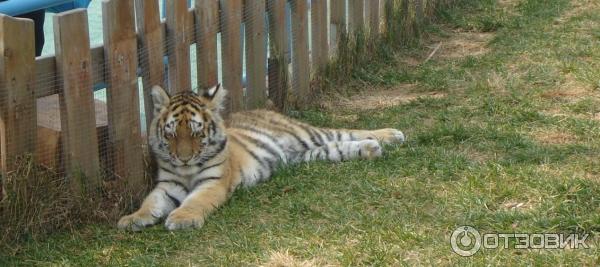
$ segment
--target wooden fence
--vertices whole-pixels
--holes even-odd
[[[86,186],[96,187],[100,184],[102,169],[123,178],[132,189],[144,182],[143,144],[138,97],[138,78],[141,76],[147,126],[151,122],[150,87],[161,84],[172,92],[213,86],[218,82],[217,56],[221,54],[222,82],[230,93],[229,112],[265,106],[268,96],[278,108],[284,106],[288,90],[293,89],[300,101],[310,94],[311,76],[330,59],[340,34],[348,25],[350,32],[360,29],[379,35],[382,19],[380,10],[386,0],[337,0],[287,0],[195,0],[193,7],[188,9],[187,0],[168,0],[165,7],[167,20],[160,19],[158,0],[109,0],[102,3],[104,46],[90,47],[86,10],[74,10],[53,16],[56,56],[35,58],[33,25],[32,21],[0,15],[0,167],[5,176],[16,168],[16,159],[23,155],[33,155],[68,176],[85,174],[87,186],[74,178],[71,183],[76,193]],[[191,83],[190,45],[196,43],[197,84]],[[95,102],[92,87],[100,83],[106,85],[107,103]],[[49,119],[57,125],[42,127],[44,116],[57,115]],[[245,94],[242,81],[244,54],[247,80]],[[217,49],[217,35],[221,32],[221,51]],[[291,7],[290,18],[286,12],[286,4]],[[291,20],[291,29],[287,29],[286,20]],[[288,38],[290,31],[292,36],[290,45]],[[291,62],[291,72],[287,67]]]

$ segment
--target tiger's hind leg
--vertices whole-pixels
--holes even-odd
[[[405,136],[403,132],[397,129],[390,128],[386,128],[384,129],[380,129],[366,132],[367,140],[369,136],[374,136],[374,138],[385,144],[403,143],[405,140]]]
[[[341,161],[361,158],[364,159],[370,159],[378,157],[382,155],[382,148],[378,141],[374,140],[362,140],[360,141],[349,141],[329,142],[322,146],[307,150],[293,153],[290,157],[290,162],[306,162],[318,160]]]
[[[362,140],[377,140],[383,144],[397,144],[395,143],[402,144],[405,140],[405,136],[402,131],[396,129],[390,128],[383,128],[385,129],[371,130],[339,130],[343,132],[347,132],[348,139],[357,141]]]
[[[402,144],[405,140],[405,136],[403,132],[397,129],[388,128],[373,130],[358,130],[336,129],[313,128],[311,134],[311,140],[323,140],[324,145],[330,142],[356,141],[369,140],[376,140],[383,144]]]

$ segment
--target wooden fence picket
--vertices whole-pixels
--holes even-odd
[[[380,24],[381,20],[380,15],[380,1],[378,0],[369,0],[369,12],[368,16],[369,20],[369,33],[372,39],[378,36],[380,32]]]
[[[253,0],[251,1],[246,1],[244,14],[246,46],[246,68],[247,86],[246,90],[247,94],[245,109],[254,109],[264,107],[267,97],[266,81],[267,55],[266,56],[267,34],[265,16],[266,3],[265,0]]]
[[[151,95],[151,88],[156,85],[166,88],[165,79],[164,56],[164,45],[163,26],[160,21],[158,1],[135,0],[136,18],[138,33],[138,54],[141,72],[144,95],[144,108],[146,120],[146,128],[148,133],[153,117],[153,107]]]
[[[328,19],[327,21],[328,8],[327,1],[319,0],[313,0],[311,7],[312,50],[311,53],[313,70],[316,71],[323,67],[327,63],[329,58],[328,55]]]
[[[218,83],[217,40],[217,35],[219,31],[219,5],[218,0],[195,0],[195,21],[196,35],[197,81],[199,90],[203,90],[212,87]]]
[[[331,44],[330,42],[331,47],[332,55],[335,55],[337,50],[340,37],[342,33],[346,31],[346,22],[347,18],[346,13],[346,0],[331,0],[331,23],[330,36]]]
[[[268,62],[268,71],[269,99],[272,101],[276,108],[283,111],[285,108],[285,103],[287,98],[288,80],[288,63],[286,60],[286,52],[288,49],[288,37],[285,24],[286,2],[281,0],[268,0],[267,4],[269,27],[269,34],[270,54]]]
[[[292,45],[293,49],[292,54],[292,68],[293,72],[292,79],[292,85],[296,95],[295,96],[298,104],[302,105],[306,104],[307,99],[310,94],[310,76],[308,32],[308,5],[306,0],[291,0],[292,19]]]
[[[16,168],[15,159],[23,155],[33,155],[35,151],[37,134],[36,121],[36,106],[34,86],[35,76],[35,70],[34,26],[32,20],[13,18],[0,14],[0,169],[5,175]]]
[[[142,148],[137,70],[138,63],[137,54],[136,31],[134,16],[133,0],[107,0],[102,3],[105,55],[107,82],[107,96],[109,139],[114,173],[125,181],[129,193],[134,194],[141,191],[140,188],[144,188],[144,175],[143,152]],[[137,199],[138,195],[133,197]]]
[[[365,27],[364,13],[365,5],[365,0],[349,0],[348,5],[348,12],[350,16],[349,25],[349,32],[354,33],[360,31],[364,31]]]
[[[165,3],[167,32],[166,34],[168,61],[168,83],[169,91],[174,93],[191,90],[191,78],[190,55],[190,43],[194,35],[194,27],[190,27],[190,20],[193,19],[188,13],[187,0],[170,0]]]
[[[88,26],[87,11],[83,9],[77,9],[54,16],[54,28],[57,72],[60,82],[60,97],[62,140],[66,173],[70,177],[72,190],[76,193],[83,193],[85,189],[92,192],[100,186],[98,142],[96,129],[94,101],[92,93],[92,73],[91,56]],[[82,181],[78,179],[83,174],[87,181]]]
[[[221,44],[223,85],[229,92],[229,102],[226,108],[227,112],[234,112],[242,110],[244,101],[243,96],[242,73],[242,53],[241,34],[242,12],[242,0],[220,0],[221,10]]]

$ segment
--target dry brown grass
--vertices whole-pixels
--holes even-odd
[[[558,25],[568,20],[569,19],[584,13],[585,12],[589,10],[596,10],[600,8],[600,2],[596,0],[573,0],[575,1],[571,1],[572,8],[566,12],[559,18],[558,17],[555,21],[555,25]]]
[[[319,259],[301,260],[289,253],[289,251],[276,251],[271,253],[268,260],[260,266],[267,267],[301,267],[324,266],[336,266],[329,263],[325,263],[324,261]]]
[[[535,129],[531,131],[530,130],[529,134],[533,139],[542,144],[550,145],[554,145],[571,144],[578,142],[578,138],[573,134],[564,131],[559,129]]]
[[[574,77],[570,75],[565,75],[565,81],[558,86],[554,89],[545,92],[541,94],[542,97],[547,99],[560,100],[571,102],[579,100],[587,97],[591,97],[600,98],[600,94],[594,90],[594,89],[591,85],[583,83],[579,81]]]
[[[416,84],[402,84],[389,88],[372,88],[367,91],[363,91],[348,97],[337,95],[331,96],[320,102],[320,106],[328,110],[350,109],[357,110],[363,110],[380,109],[411,102],[420,98],[442,98],[447,96],[447,93],[437,92],[427,92],[425,93],[415,92]]]
[[[35,238],[60,228],[69,228],[80,222],[84,218],[89,217],[89,214],[83,214],[82,203],[80,199],[75,200],[65,188],[69,188],[65,179],[61,179],[57,174],[35,165],[30,158],[25,157],[17,161],[16,170],[8,173],[3,181],[6,191],[6,197],[0,201],[0,248],[9,250],[13,248],[11,244],[26,237]],[[76,220],[69,218],[81,218]]]
[[[469,32],[455,32],[451,37],[444,40],[439,40],[442,44],[436,56],[443,59],[456,59],[471,56],[477,57],[486,54],[490,51],[488,44],[496,34],[492,33]]]
[[[130,193],[125,190],[124,181],[120,180],[103,181],[102,186],[96,190],[86,189],[87,194],[81,195],[73,194],[67,179],[62,175],[37,164],[29,157],[23,157],[16,161],[16,170],[10,172],[3,179],[6,197],[0,201],[0,249],[10,254],[18,253],[21,248],[20,242],[26,239],[43,240],[47,234],[60,230],[72,230],[85,223],[98,223],[102,222],[112,224],[125,212],[129,212],[132,206],[136,205],[138,200],[133,200]],[[85,179],[75,175],[72,179]],[[141,188],[139,192],[145,192],[148,188]]]
[[[571,179],[584,179],[594,181],[600,181],[600,176],[597,170],[589,169],[589,166],[600,166],[600,158],[595,157],[591,156],[587,156],[583,157],[579,156],[580,157],[571,157],[567,160],[569,161],[588,162],[588,166],[584,165],[578,165],[568,164],[564,165],[546,164],[541,164],[536,168],[539,173],[547,177],[559,177],[564,180]]]
[[[497,160],[498,156],[498,155],[494,153],[490,153],[486,151],[477,150],[470,147],[465,147],[464,145],[460,145],[459,148],[460,153],[463,155],[471,161],[481,164],[485,163],[490,161]]]

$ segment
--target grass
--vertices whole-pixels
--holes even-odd
[[[487,52],[479,55],[456,55],[442,49],[428,63],[409,66],[403,62],[407,58],[425,58],[430,49],[411,49],[395,52],[381,62],[354,71],[347,86],[372,95],[413,83],[412,93],[424,95],[420,98],[374,109],[340,108],[294,112],[293,116],[320,126],[364,128],[394,127],[404,130],[408,137],[406,145],[387,148],[384,157],[373,161],[356,161],[337,164],[318,162],[283,169],[269,182],[248,190],[239,190],[226,205],[210,218],[202,230],[167,233],[161,225],[137,234],[118,232],[113,225],[90,225],[76,231],[57,233],[42,241],[31,240],[16,254],[0,253],[0,265],[167,265],[273,265],[282,262],[310,265],[544,265],[599,265],[600,199],[600,46],[600,6],[593,1],[539,0],[501,1],[469,1],[456,9],[442,10],[442,24],[431,25],[424,36],[425,42],[449,44],[459,33],[478,34],[484,32],[492,35],[485,48]],[[526,250],[508,249],[484,250],[472,257],[464,258],[450,252],[450,233],[459,225],[471,225],[483,232],[511,232],[534,233],[547,232],[590,233],[589,249],[563,250]],[[428,97],[428,92],[444,92],[443,97]]]

